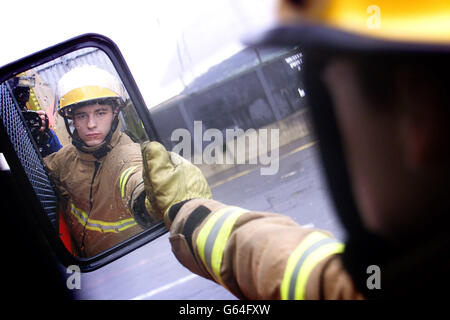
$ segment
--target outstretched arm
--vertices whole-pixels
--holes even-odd
[[[166,225],[170,230],[170,240],[173,251],[179,261],[191,271],[222,285],[239,298],[254,299],[311,299],[328,298],[332,299],[360,297],[342,266],[339,256],[344,246],[327,232],[302,227],[290,218],[279,214],[260,212],[254,212],[237,207],[229,206],[210,199],[211,195],[206,181],[199,169],[177,155],[167,152],[162,145],[153,142],[143,147],[144,171],[146,189],[152,204],[163,217]]]

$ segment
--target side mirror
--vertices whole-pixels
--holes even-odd
[[[94,270],[116,259],[164,234],[167,230],[162,222],[154,222],[128,233],[127,237],[119,241],[114,241],[108,246],[91,254],[80,254],[80,245],[77,241],[72,221],[78,221],[84,229],[97,230],[99,239],[109,236],[124,226],[119,226],[108,220],[102,221],[92,218],[86,210],[72,207],[72,213],[79,214],[71,218],[65,215],[61,206],[64,196],[59,192],[44,163],[44,150],[49,137],[43,137],[42,132],[55,135],[63,147],[72,145],[71,131],[74,124],[60,116],[61,98],[57,91],[58,82],[69,70],[86,65],[94,66],[107,72],[118,80],[124,90],[122,103],[119,115],[119,129],[135,143],[141,143],[148,140],[159,140],[152,119],[134,80],[118,48],[110,39],[98,34],[87,34],[69,40],[2,67],[0,71],[0,127],[1,151],[6,159],[13,178],[24,201],[28,202],[32,210],[25,215],[33,215],[53,250],[64,265],[78,265],[83,272]],[[45,112],[46,119],[39,122],[38,110]],[[103,196],[109,198],[113,190]]]

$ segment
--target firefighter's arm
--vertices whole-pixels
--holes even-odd
[[[59,153],[55,152],[43,158],[44,164],[48,174],[53,183],[58,191],[59,197],[63,198],[68,199],[70,196],[68,192],[61,182],[60,176],[61,172],[61,167],[62,169],[66,165],[65,161],[64,152],[68,152],[66,151]],[[69,150],[67,146],[65,150]]]
[[[360,298],[342,265],[339,254],[343,251],[344,246],[327,231],[302,227],[290,218],[281,214],[249,211],[238,207],[228,206],[213,200],[197,199],[185,203],[177,213],[174,209],[169,210],[169,215],[173,217],[170,230],[170,239],[173,251],[179,261],[190,270],[222,285],[239,298],[252,299],[350,299]]]
[[[147,183],[151,183],[152,201],[164,218],[166,224],[170,231],[170,240],[173,251],[180,262],[193,272],[221,284],[239,298],[260,299],[307,299],[353,297],[356,293],[349,277],[343,269],[338,256],[343,249],[343,245],[326,232],[302,227],[288,217],[279,214],[252,212],[241,208],[225,205],[216,201],[207,199],[210,193],[203,175],[195,170],[193,165],[187,162],[177,169],[170,160],[164,148],[157,144],[144,146],[143,151],[144,163],[147,163]],[[182,167],[184,172],[179,172]]]

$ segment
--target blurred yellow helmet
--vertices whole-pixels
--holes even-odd
[[[361,216],[354,192],[354,184],[351,178],[351,163],[344,139],[339,116],[341,111],[334,108],[336,101],[323,77],[322,69],[333,56],[345,55],[346,61],[355,61],[355,76],[359,77],[359,81],[370,79],[373,83],[362,84],[360,92],[345,92],[345,84],[339,88],[341,94],[353,97],[366,94],[364,87],[376,83],[374,94],[382,93],[378,89],[386,89],[396,93],[398,77],[395,68],[400,65],[405,72],[405,66],[409,71],[425,67],[430,71],[443,70],[435,79],[443,84],[434,90],[444,97],[449,87],[445,80],[445,70],[450,70],[450,1],[446,0],[278,0],[278,12],[281,25],[268,31],[259,39],[252,39],[256,45],[297,45],[305,52],[304,63],[301,76],[311,105],[309,109],[314,130],[320,145],[319,150],[329,191],[334,203],[336,213],[346,231],[346,247],[341,257],[344,267],[351,277],[355,287],[369,299],[376,298],[387,299],[416,293],[407,284],[407,277],[392,277],[388,285],[381,290],[370,290],[367,285],[367,266],[373,263],[387,269],[415,250],[416,243],[409,241],[399,246],[368,230]],[[394,99],[387,104],[379,103],[386,107],[380,114],[389,114],[385,110],[398,100]],[[378,68],[382,69],[379,75],[371,74]],[[390,115],[394,116],[399,109],[393,108]],[[417,287],[427,288],[425,281]],[[412,270],[422,267],[413,263]],[[423,76],[423,68],[416,75]],[[389,77],[383,85],[383,76]],[[402,109],[402,113],[410,115],[416,112],[407,113]],[[361,66],[371,66],[367,70]],[[410,93],[413,100],[415,92]],[[426,288],[430,293],[434,289]],[[391,74],[385,70],[393,70]]]
[[[115,77],[108,72],[95,66],[87,65],[75,68],[65,74],[58,82],[56,91],[56,97],[57,109],[60,115],[64,117],[71,118],[71,114],[74,107],[94,103],[113,101],[119,103],[125,101],[125,92],[123,87],[116,77]]]
[[[285,0],[278,0],[278,17],[281,24],[287,25],[308,26],[308,31],[318,27],[330,32],[323,31],[314,35],[317,39],[309,39],[312,41],[329,40],[333,43],[332,31],[343,34],[357,36],[353,41],[358,42],[359,39],[370,39],[394,43],[415,43],[421,45],[443,45],[448,46],[450,42],[450,1],[442,0],[429,0],[423,1],[409,0]],[[345,40],[351,40],[344,35]],[[346,42],[347,46],[352,44]],[[357,42],[353,45],[358,46]]]

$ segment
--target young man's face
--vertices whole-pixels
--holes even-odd
[[[338,60],[329,64],[324,73],[324,79],[329,89],[334,102],[338,125],[342,136],[344,149],[356,203],[362,216],[363,221],[368,229],[378,234],[393,235],[399,232],[408,232],[415,220],[421,219],[420,215],[424,200],[424,190],[416,177],[405,164],[405,159],[408,155],[405,148],[405,138],[402,130],[406,114],[395,111],[394,107],[390,105],[375,105],[363,94],[359,88],[356,69],[351,62]],[[395,105],[397,101],[390,102]]]
[[[75,109],[73,117],[73,123],[77,131],[80,138],[84,141],[86,145],[92,147],[101,144],[110,130],[114,116],[111,105],[94,104],[92,105],[88,105]]]

